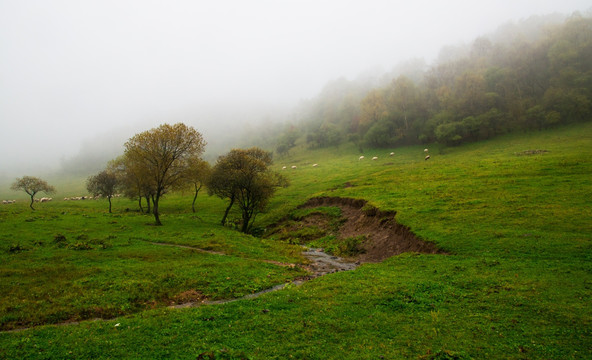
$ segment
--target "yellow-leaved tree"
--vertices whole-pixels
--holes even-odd
[[[154,215],[156,225],[162,225],[159,215],[159,201],[165,193],[187,179],[187,173],[191,168],[191,164],[202,155],[206,144],[201,134],[193,128],[181,123],[172,125],[164,124],[152,129],[135,135],[125,143],[124,162],[129,167],[134,169],[137,174],[141,174],[143,184],[151,189],[151,195],[153,206],[152,211]]]

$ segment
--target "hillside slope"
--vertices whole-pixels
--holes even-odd
[[[0,333],[0,357],[58,358],[160,358],[347,359],[404,358],[439,359],[499,358],[510,359],[592,358],[592,312],[588,304],[592,286],[592,124],[584,124],[556,130],[509,136],[454,148],[429,148],[430,160],[424,160],[424,148],[410,147],[395,150],[394,157],[384,150],[367,150],[362,161],[352,147],[295,152],[289,157],[276,159],[276,167],[285,171],[292,185],[279,191],[267,214],[260,216],[257,225],[267,229],[312,197],[323,196],[363,199],[384,211],[397,211],[396,220],[411,229],[417,236],[445,250],[446,254],[402,254],[374,264],[364,264],[356,270],[332,274],[253,299],[187,309],[157,309],[108,321],[88,322],[70,326],[49,326],[13,333]]]

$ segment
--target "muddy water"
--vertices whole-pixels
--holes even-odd
[[[302,255],[312,262],[306,267],[313,273],[312,277],[317,277],[336,272],[352,270],[356,268],[359,264],[353,262],[349,262],[344,259],[323,252],[323,249],[307,248]]]

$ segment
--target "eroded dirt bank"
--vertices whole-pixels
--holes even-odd
[[[334,222],[327,216],[316,213],[312,213],[296,222],[288,225],[282,231],[286,233],[303,233],[302,229],[306,227],[318,227],[322,235],[331,234],[342,240],[359,237],[365,239],[360,245],[361,249],[360,254],[355,255],[355,259],[360,262],[378,262],[392,256],[406,252],[413,252],[434,254],[436,253],[446,253],[432,243],[422,240],[412,233],[408,227],[397,223],[395,219],[396,212],[382,211],[368,204],[366,200],[348,198],[332,197],[319,197],[310,199],[298,209],[325,207],[338,207],[341,211],[341,216],[336,227]],[[300,240],[305,243],[314,239],[306,237]]]

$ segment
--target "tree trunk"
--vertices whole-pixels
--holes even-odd
[[[31,197],[30,209],[31,208],[33,210],[35,210],[33,206],[34,200],[34,194],[33,194],[29,196]]]
[[[241,232],[246,233],[247,233],[249,226],[250,217],[247,213],[243,211],[243,217],[242,215],[243,221],[241,229]]]
[[[147,207],[146,214],[151,213],[151,207],[150,196],[148,195],[145,196],[147,203]]]
[[[226,220],[226,219],[230,210],[233,205],[235,199],[234,194],[232,197],[231,195],[231,200],[229,205],[226,209],[223,217],[221,223],[224,227]]]
[[[112,213],[112,206],[111,199],[111,195],[108,196],[109,206],[109,213]]]
[[[159,194],[157,194],[155,198],[154,196],[152,200],[153,202],[153,212],[155,219],[155,225],[160,226],[162,225],[161,221],[160,221],[158,209],[159,199]]]
[[[199,187],[198,188],[196,184],[194,184],[195,188],[195,193],[192,204],[192,210],[194,214],[196,212],[195,208],[195,204],[198,194],[202,186],[201,183]]]

